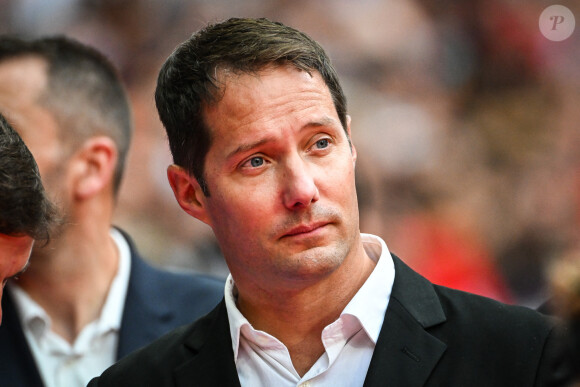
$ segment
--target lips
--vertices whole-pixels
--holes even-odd
[[[300,225],[298,226],[293,228],[285,233],[282,237],[287,237],[298,236],[311,233],[329,224],[328,222],[317,222],[319,223],[315,223],[306,225]]]

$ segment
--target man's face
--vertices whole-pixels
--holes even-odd
[[[59,129],[54,115],[38,102],[39,97],[47,85],[46,64],[42,59],[32,56],[0,62],[0,110],[20,135],[33,155],[38,165],[43,184],[50,199],[60,207],[65,208],[67,194],[65,194],[67,181],[64,173],[65,167],[66,153],[58,133]]]
[[[215,106],[206,109],[205,117],[212,134],[213,142],[205,160],[205,174],[210,193],[210,197],[202,197],[205,212],[200,218],[213,228],[238,288],[252,286],[264,290],[302,288],[308,283],[326,277],[342,264],[359,236],[357,203],[354,175],[356,152],[349,145],[349,141],[339,119],[328,88],[318,73],[309,74],[291,67],[267,68],[256,75],[225,75],[225,95]]]
[[[2,296],[4,286],[9,279],[18,275],[24,271],[27,265],[28,261],[34,241],[32,238],[26,235],[22,236],[9,236],[4,234],[0,234],[0,279],[2,282],[2,286],[0,289],[0,300]],[[2,320],[2,312],[0,307],[0,324]]]

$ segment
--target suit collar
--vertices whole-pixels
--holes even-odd
[[[176,386],[181,387],[191,386],[192,384],[201,385],[232,386],[240,386],[233,354],[227,313],[224,300],[210,313],[197,322],[193,331],[187,338],[184,345],[193,355],[175,369],[174,374]]]
[[[404,308],[422,327],[427,328],[436,325],[445,321],[446,317],[440,303],[439,298],[434,289],[432,283],[411,269],[402,261],[393,254],[393,261],[395,265],[395,279],[391,298],[397,300]]]
[[[175,312],[170,309],[166,300],[158,299],[167,293],[159,292],[155,270],[146,263],[140,256],[131,238],[122,230],[118,229],[127,241],[131,252],[131,265],[129,281],[119,336],[119,343],[117,353],[117,359],[121,358],[143,345],[154,340],[162,332],[168,331],[172,327],[171,322],[174,317]]]
[[[446,344],[428,333],[425,329],[444,322],[446,318],[436,293],[431,283],[421,276],[413,271],[394,255],[395,280],[391,297],[377,344],[372,358],[364,385],[369,386],[389,384],[394,385],[419,386],[423,385],[446,349]]]

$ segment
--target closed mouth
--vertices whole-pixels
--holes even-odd
[[[290,237],[305,234],[307,234],[317,230],[329,224],[328,222],[317,222],[319,223],[315,223],[306,225],[301,225],[293,228],[287,232],[282,236],[282,238],[286,237]]]

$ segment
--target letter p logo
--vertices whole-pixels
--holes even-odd
[[[544,9],[539,19],[539,27],[542,34],[548,39],[552,41],[561,41],[566,39],[571,36],[575,28],[575,18],[572,12],[567,7],[559,5],[553,5]]]
[[[563,23],[565,19],[564,16],[550,16],[550,20],[553,20],[553,23],[552,30],[556,30],[558,25]]]

